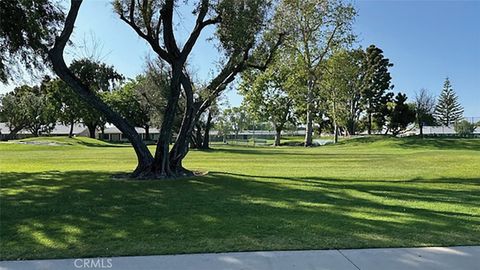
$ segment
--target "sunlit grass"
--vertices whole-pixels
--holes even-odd
[[[254,250],[316,249],[480,244],[480,140],[363,138],[317,148],[216,146],[212,151],[191,151],[185,163],[188,168],[210,173],[202,177],[164,181],[121,181],[112,179],[112,173],[129,171],[135,167],[135,156],[131,148],[87,139],[46,138],[39,144],[0,143],[1,198],[0,203],[0,259],[162,254]],[[44,140],[57,145],[46,145]]]

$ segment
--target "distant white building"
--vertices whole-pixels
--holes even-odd
[[[426,135],[435,135],[452,136],[457,134],[453,126],[424,126],[423,129],[423,134]],[[419,136],[420,132],[419,128],[416,128],[410,132],[414,134]],[[480,128],[477,127],[475,131],[474,132],[475,135],[480,135]]]
[[[42,136],[68,136],[70,132],[70,126],[65,125],[61,124],[56,124],[54,129],[51,132],[42,134]],[[73,128],[73,133],[72,131],[73,136],[79,136],[88,137],[89,135],[88,128],[82,124],[75,124]],[[6,139],[10,134],[10,130],[7,123],[0,123],[0,139]],[[16,133],[16,138],[19,139],[31,137],[33,136],[30,131],[23,129]]]
[[[97,135],[97,138],[104,140],[116,142],[127,142],[128,140],[117,127],[113,126],[104,129],[103,132],[99,132]],[[158,140],[160,134],[159,129],[155,128],[150,128],[149,131],[150,140]],[[143,140],[146,140],[146,132],[145,128],[135,127],[135,129],[139,135],[140,135]]]

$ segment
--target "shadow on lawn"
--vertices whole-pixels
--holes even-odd
[[[345,161],[345,154],[343,153],[322,152],[314,151],[305,151],[306,147],[286,148],[265,147],[261,147],[239,146],[241,147],[233,148],[227,147],[210,149],[205,151],[216,153],[238,154],[247,155],[264,155],[268,156],[283,155],[293,156],[318,157],[331,157],[335,158],[337,157]],[[368,159],[383,159],[387,156],[391,156],[391,154],[373,153],[355,153],[354,157],[368,157]],[[321,147],[326,147],[324,146],[318,146]]]
[[[475,139],[453,138],[424,138],[414,137],[410,138],[409,137],[405,138],[402,138],[399,145],[404,148],[431,148],[441,150],[471,150],[480,151],[480,139]]]
[[[0,234],[1,242],[0,255],[1,259],[160,254],[253,250],[306,249],[439,245],[468,245],[480,243],[480,213],[479,179],[442,179],[430,180],[414,179],[400,182],[364,181],[343,179],[264,177],[214,172],[204,177],[167,181],[111,181],[111,173],[82,171],[63,172],[49,171],[38,173],[2,173],[1,224]]]
[[[418,149],[416,148],[443,150],[473,150],[480,151],[480,139],[462,138],[423,138],[416,136],[398,138],[387,136],[382,136],[378,135],[376,136],[372,136],[356,138],[338,142],[338,145],[349,145],[349,146],[370,144],[378,142],[379,143],[390,143],[399,147],[409,149]]]
[[[77,140],[76,142],[77,144],[89,147],[131,147],[131,144],[127,143],[119,142],[101,141],[96,141],[92,142],[81,140]]]

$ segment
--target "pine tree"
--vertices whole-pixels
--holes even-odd
[[[382,50],[374,45],[370,45],[366,50],[364,58],[363,69],[364,74],[363,75],[361,88],[363,108],[367,116],[367,130],[370,135],[372,131],[372,122],[383,122],[384,115],[383,112],[386,105],[394,94],[386,93],[386,90],[393,89],[393,85],[391,85],[391,76],[388,69],[394,65],[388,60],[390,59],[384,57]]]
[[[438,100],[437,105],[435,109],[435,117],[439,123],[445,126],[449,126],[462,119],[463,115],[463,108],[458,101],[458,97],[457,97],[447,76],[444,84],[442,92]]]

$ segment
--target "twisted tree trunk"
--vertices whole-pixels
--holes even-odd
[[[49,50],[48,55],[55,73],[85,102],[99,111],[104,114],[108,121],[114,124],[128,139],[131,143],[137,156],[137,166],[132,175],[134,177],[141,177],[143,172],[150,169],[154,161],[150,152],[134,128],[123,118],[119,114],[115,112],[100,98],[83,83],[70,71],[65,62],[63,56],[64,49],[72,34],[77,15],[82,2],[81,0],[72,0],[69,12],[66,18],[64,27],[61,34],[56,39],[53,48]]]
[[[169,146],[171,141],[173,128],[177,106],[181,90],[180,83],[182,74],[181,66],[174,65],[172,69],[172,75],[170,87],[170,92],[167,100],[167,104],[164,115],[157,144],[152,171],[155,177],[166,178],[175,176],[174,172],[171,171],[170,163]]]
[[[180,129],[179,133],[176,140],[169,157],[170,159],[170,168],[173,173],[177,175],[184,176],[192,175],[193,173],[183,167],[182,162],[184,158],[187,154],[189,150],[189,137],[193,130],[195,114],[196,113],[195,109],[193,105],[193,91],[190,79],[183,72],[181,75],[181,84],[183,88],[185,94],[186,102],[185,110]]]

